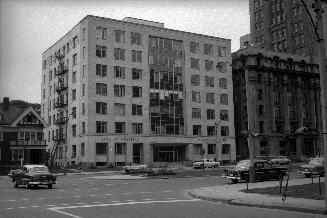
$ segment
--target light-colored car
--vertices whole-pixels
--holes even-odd
[[[270,164],[271,163],[278,165],[288,164],[290,163],[290,159],[289,159],[285,156],[277,156],[273,158],[270,160]]]
[[[193,162],[193,168],[213,168],[213,167],[215,168],[219,166],[220,166],[220,162],[218,162],[213,159],[201,159],[201,160]]]
[[[128,166],[124,166],[123,169],[126,173],[141,173],[146,171],[147,169],[147,165],[142,165],[135,164]]]
[[[315,157],[317,158],[312,158],[308,160],[308,163],[300,166],[300,170],[299,172],[303,174],[307,177],[309,178],[310,177],[313,175],[325,176],[324,175],[325,171],[324,164],[324,158],[322,157]]]

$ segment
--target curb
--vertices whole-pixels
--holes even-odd
[[[305,213],[316,214],[320,214],[324,215],[327,214],[327,211],[323,210],[306,208],[297,207],[287,206],[283,206],[264,204],[258,204],[250,203],[240,202],[234,199],[233,199],[211,198],[196,194],[191,191],[187,193],[191,196],[191,197],[203,200],[211,201],[215,202],[219,202],[235,206],[258,207],[257,208],[277,209],[279,210],[292,211]]]

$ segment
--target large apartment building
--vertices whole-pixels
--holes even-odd
[[[163,162],[184,164],[202,158],[214,158],[226,163],[235,160],[236,153],[235,148],[233,90],[231,67],[231,41],[227,39],[168,29],[161,23],[129,18],[118,20],[93,16],[86,16],[62,38],[42,54],[42,87],[41,114],[48,124],[44,131],[52,162],[58,165],[75,164],[90,166],[116,166],[134,163],[143,163],[155,166]]]
[[[251,42],[256,44],[260,48],[267,50],[282,52],[286,52],[290,54],[313,56],[317,56],[318,52],[316,40],[317,39],[314,28],[310,19],[309,12],[314,20],[317,19],[312,7],[314,0],[249,0],[250,20]],[[307,6],[306,8],[303,3]]]

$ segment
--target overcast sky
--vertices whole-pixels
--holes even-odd
[[[19,99],[27,101],[40,103],[41,95],[41,70],[42,53],[64,35],[74,26],[87,15],[92,15],[122,20],[125,17],[132,17],[164,23],[166,28],[232,39],[232,51],[236,51],[239,47],[239,38],[250,32],[248,0],[133,0],[16,0],[0,0],[0,103],[5,95],[11,99]]]

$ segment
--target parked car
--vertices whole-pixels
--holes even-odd
[[[123,169],[126,173],[137,173],[146,172],[147,168],[147,165],[140,165],[134,164],[130,166],[124,166]]]
[[[220,162],[218,162],[213,159],[201,159],[201,160],[193,162],[193,168],[203,168],[204,165],[204,168],[210,168],[214,167],[215,168],[219,166],[220,166]]]
[[[318,157],[314,158],[311,158],[309,159],[307,164],[301,165],[300,166],[300,170],[299,172],[303,174],[308,178],[312,176],[313,175],[317,175],[324,176],[325,171],[324,164],[324,158],[322,157]]]
[[[256,180],[266,180],[273,179],[278,180],[286,175],[287,168],[285,167],[281,167],[274,165],[272,165],[269,161],[265,160],[261,160],[257,159],[259,160],[254,160],[254,162],[255,176]],[[234,183],[237,183],[241,181],[246,181],[248,178],[249,172],[250,160],[243,160],[239,162],[238,163],[235,168],[228,169],[224,170],[224,175],[221,177],[229,179]]]
[[[281,165],[288,164],[290,163],[290,159],[289,159],[285,156],[277,156],[275,157],[274,157],[271,159],[270,160],[271,163],[279,165],[279,164]]]
[[[26,188],[30,188],[32,185],[36,187],[40,185],[45,185],[50,189],[52,188],[53,184],[56,184],[56,176],[52,175],[49,171],[47,167],[43,165],[24,165],[24,166],[17,169],[14,169],[9,172],[8,176],[11,178],[15,188],[18,188],[20,184],[26,186]]]

